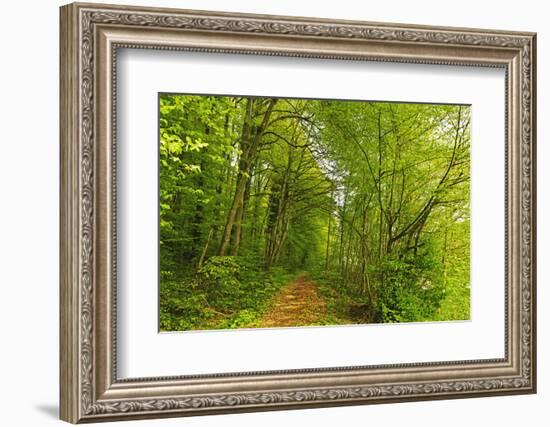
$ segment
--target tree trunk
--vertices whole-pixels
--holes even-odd
[[[197,269],[198,270],[202,267],[204,260],[206,256],[209,244],[213,235],[214,229],[215,228],[211,228],[208,235],[205,246],[204,247],[198,262]]]
[[[236,221],[238,209],[244,202],[244,197],[247,183],[251,173],[251,168],[254,163],[264,133],[277,100],[271,98],[263,115],[261,124],[257,126],[254,125],[255,105],[255,99],[250,97],[247,101],[245,120],[244,119],[241,141],[241,149],[242,153],[239,162],[239,170],[234,195],[224,228],[220,245],[219,256],[225,256],[228,250],[234,225]]]
[[[329,213],[328,224],[327,238],[326,245],[325,266],[325,270],[328,271],[330,252],[330,242],[331,238],[332,218],[332,213]],[[332,193],[331,196],[332,198]]]

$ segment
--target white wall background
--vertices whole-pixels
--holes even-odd
[[[58,77],[58,8],[62,3],[56,0],[8,2],[2,7],[0,86],[0,303],[0,380],[1,424],[9,426],[37,426],[62,425],[57,419],[58,385]],[[550,243],[545,238],[549,229],[550,194],[546,191],[550,175],[543,166],[550,163],[550,151],[545,144],[550,128],[543,118],[550,115],[550,93],[546,76],[550,75],[550,34],[544,2],[534,0],[512,1],[495,1],[463,0],[459,2],[394,0],[371,2],[352,0],[280,0],[269,2],[246,0],[127,0],[142,5],[363,20],[534,31],[538,32],[538,156],[539,160],[538,185],[538,244],[539,248],[538,293],[539,309],[538,332],[539,367],[539,394],[531,395],[292,411],[272,412],[151,421],[126,422],[123,426],[203,426],[358,425],[398,425],[404,423],[411,426],[518,425],[543,426],[548,415],[550,379],[550,338],[545,335],[550,322],[550,293],[545,286],[550,274],[550,267],[545,260],[550,252]]]

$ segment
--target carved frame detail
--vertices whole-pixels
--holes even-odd
[[[319,406],[487,395],[498,393],[531,393],[536,390],[535,325],[535,40],[535,34],[340,21],[336,22],[311,19],[83,4],[72,4],[61,8],[61,407],[61,419],[74,422]],[[367,375],[388,372],[386,380],[341,386],[334,380],[332,386],[308,382],[308,375],[327,370],[310,370],[278,372],[276,377],[301,378],[304,386],[284,388],[280,385],[264,390],[225,392],[217,387],[216,378],[239,382],[241,375],[222,375],[207,378],[213,392],[170,394],[171,387],[185,386],[185,378],[142,379],[142,394],[124,390],[130,383],[116,379],[116,339],[109,336],[116,327],[115,298],[103,295],[102,264],[112,253],[102,254],[103,239],[116,246],[116,235],[111,238],[103,236],[115,214],[106,218],[104,207],[113,208],[98,187],[112,183],[98,184],[104,169],[98,167],[97,152],[109,148],[99,144],[102,133],[110,133],[116,124],[115,108],[110,106],[98,121],[98,110],[106,99],[98,91],[110,91],[115,87],[116,77],[112,66],[116,61],[116,47],[126,47],[330,58],[505,67],[509,84],[507,130],[510,153],[518,152],[510,162],[507,185],[513,213],[507,226],[517,234],[506,234],[511,246],[509,275],[517,275],[517,285],[512,279],[508,292],[514,301],[507,304],[506,358],[502,360],[440,363],[386,367],[355,367]],[[143,42],[137,39],[123,42],[100,35],[113,29],[148,35],[156,32],[213,34],[234,42],[216,47],[184,46],[177,43]],[[285,48],[239,47],[240,40],[247,36],[288,41]],[[291,43],[323,40],[327,47],[309,51]],[[427,374],[437,370],[438,376],[431,379],[409,380],[411,370]],[[146,393],[155,382],[166,388],[165,396]],[[111,58],[97,57],[102,51],[98,43],[108,46]],[[99,84],[103,62],[111,78]],[[333,378],[343,374],[346,368],[336,368],[328,372]],[[251,374],[245,381],[252,381],[259,376],[270,376],[268,372]],[[364,42],[367,54],[353,54],[356,45],[360,48]],[[504,374],[492,373],[495,368],[511,369]],[[131,383],[133,390],[140,387],[139,380]],[[447,367],[449,372],[441,377],[441,367]],[[107,269],[110,275],[117,265],[110,265]],[[111,302],[109,307],[100,306],[105,301]],[[391,45],[399,46],[400,51],[393,51]],[[111,92],[111,104],[117,101]]]

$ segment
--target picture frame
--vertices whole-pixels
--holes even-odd
[[[71,423],[289,409],[532,393],[536,392],[536,37],[534,33],[315,19],[93,4],[75,3],[60,8],[60,145],[61,162],[60,191],[60,418]],[[117,82],[116,65],[118,49],[144,49],[173,51],[312,58],[398,63],[501,68],[505,73],[505,139],[502,143],[505,150],[505,216],[504,353],[502,358],[319,368],[307,368],[181,376],[166,376],[123,379],[118,378],[117,342],[117,251],[116,168]]]

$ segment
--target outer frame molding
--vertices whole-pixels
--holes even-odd
[[[73,4],[61,7],[61,32],[60,133],[61,137],[60,268],[60,348],[61,418],[72,423],[127,419],[405,401],[505,394],[533,393],[536,389],[535,290],[536,207],[535,164],[535,33],[525,33],[343,21],[90,4]],[[506,213],[506,338],[504,359],[379,366],[352,367],[166,378],[119,380],[116,375],[116,219],[114,174],[116,165],[114,154],[116,86],[116,51],[118,47],[143,48],[384,61],[501,67],[507,70]]]

